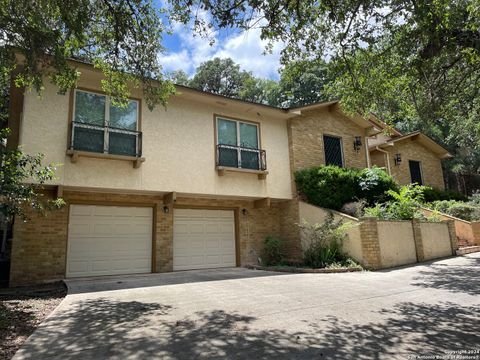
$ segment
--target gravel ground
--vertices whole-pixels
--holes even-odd
[[[59,283],[36,286],[0,289],[0,359],[10,359],[43,320],[56,308],[66,295],[66,288],[64,284],[60,282]]]

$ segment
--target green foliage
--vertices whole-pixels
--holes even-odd
[[[329,165],[300,170],[295,173],[295,179],[300,193],[306,197],[309,203],[322,207],[337,210],[341,208],[343,204],[354,199],[359,192],[359,187],[356,181],[359,173],[358,169],[347,169]]]
[[[392,199],[382,204],[378,204],[373,207],[367,208],[364,209],[366,216],[371,216],[387,220],[410,220],[414,218],[425,218],[419,210],[424,201],[423,195],[424,187],[416,185],[408,185],[406,186],[402,186],[398,192],[393,190],[388,190],[387,193]]]
[[[158,55],[162,52],[161,37],[165,30],[159,13],[150,0],[129,1],[73,1],[68,3],[58,0],[33,1],[27,0],[0,0],[0,20],[2,31],[2,41],[0,45],[1,73],[13,74],[15,85],[32,88],[38,92],[43,91],[45,79],[57,86],[60,93],[64,93],[75,85],[79,76],[78,65],[67,60],[75,58],[91,62],[104,73],[106,80],[102,82],[103,89],[121,103],[130,95],[132,88],[139,88],[143,90],[146,103],[150,109],[159,103],[165,105],[169,95],[174,92],[174,86],[163,78]],[[19,55],[23,66],[16,66],[15,54]]]
[[[425,185],[423,192],[424,201],[427,203],[443,200],[449,200],[466,201],[467,197],[460,193],[455,191],[446,189],[444,190],[439,189],[430,187]]]
[[[299,225],[301,230],[304,235],[304,240],[306,243],[303,249],[303,260],[305,265],[314,268],[323,268],[338,262],[345,262],[347,258],[342,251],[342,247],[343,241],[347,235],[347,231],[352,225],[352,224],[334,220],[334,216],[330,213],[323,224],[310,224],[306,223]]]
[[[378,167],[374,166],[369,169],[363,169],[358,176],[358,183],[360,190],[358,197],[365,200],[370,205],[387,200],[389,196],[388,193],[389,190],[398,191],[398,186],[394,179],[384,170]]]
[[[200,90],[217,94],[229,97],[234,97],[239,98],[239,94],[242,89],[245,82],[253,76],[249,73],[240,69],[239,65],[229,58],[224,59],[218,58],[214,58],[213,60],[205,61],[196,69],[196,73],[189,84],[192,87]]]
[[[28,220],[24,209],[31,207],[39,211],[52,208],[57,208],[64,205],[63,199],[57,199],[53,201],[42,201],[42,196],[39,191],[45,182],[54,178],[55,165],[42,166],[43,155],[29,155],[25,154],[19,149],[11,150],[2,145],[10,132],[4,129],[0,131],[0,198],[2,201],[0,205],[0,213],[4,222],[10,222],[13,216],[18,216],[24,220]],[[38,185],[30,183],[33,179]]]
[[[427,205],[433,210],[438,211],[442,213],[468,221],[475,221],[480,220],[480,204],[473,202],[464,202],[452,200],[443,200],[439,201],[435,201]]]
[[[328,64],[323,60],[307,61],[294,61],[287,63],[280,73],[279,90],[279,104],[285,107],[297,107],[322,101],[327,99],[323,89],[325,85],[332,81],[328,76]]]
[[[268,266],[277,265],[281,263],[284,257],[283,242],[281,238],[274,236],[267,236],[264,241],[264,247],[262,259],[263,265]]]
[[[385,171],[377,167],[362,170],[342,168],[330,165],[301,170],[295,173],[295,178],[299,192],[307,198],[308,202],[321,207],[337,210],[340,210],[345,203],[363,199],[370,204],[387,199],[386,190],[396,190],[397,186],[392,177],[388,175]]]

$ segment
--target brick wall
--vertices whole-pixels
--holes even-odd
[[[31,220],[25,223],[17,220],[14,226],[14,238],[12,244],[11,285],[18,285],[36,283],[61,279],[65,277],[66,256],[67,246],[68,213],[69,205],[60,210],[49,212],[44,217],[30,211]],[[273,202],[270,208],[254,209],[253,201],[243,200],[211,199],[203,198],[185,198],[179,197],[174,206],[187,206],[209,208],[228,208],[236,211],[236,217],[238,225],[238,239],[240,251],[240,261],[241,265],[256,263],[258,258],[262,254],[264,238],[269,235],[275,235],[285,238],[289,257],[294,257],[298,248],[296,242],[300,240],[295,235],[295,203],[289,201]],[[163,272],[173,271],[173,216],[175,208],[166,213],[162,210],[164,205],[161,197],[142,195],[77,192],[65,192],[63,196],[67,204],[76,203],[110,205],[150,205],[154,208],[156,239],[156,272]],[[244,216],[242,209],[248,210]]]
[[[423,180],[425,185],[429,185],[441,189],[445,187],[442,168],[440,159],[428,149],[414,140],[410,139],[405,140],[397,143],[392,147],[386,148],[390,155],[391,175],[402,185],[410,184],[411,180],[409,166],[409,160],[420,161]],[[372,165],[386,167],[386,163],[383,156],[377,155],[380,152],[372,152],[371,161]],[[394,160],[394,155],[398,153],[401,154],[402,161],[400,165],[395,165]]]
[[[293,171],[316,166],[325,165],[325,160],[323,142],[323,135],[331,135],[341,137],[344,155],[345,167],[358,168],[363,168],[367,167],[367,163],[365,145],[365,130],[337,111],[325,109],[319,109],[306,112],[301,116],[289,120],[288,124],[289,144],[291,149],[290,153]],[[355,136],[362,136],[362,146],[359,151],[354,151],[353,146]]]

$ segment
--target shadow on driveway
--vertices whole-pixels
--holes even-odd
[[[268,359],[355,359],[404,358],[412,354],[442,354],[447,350],[470,349],[480,342],[478,331],[478,308],[468,307],[459,308],[457,304],[441,303],[434,306],[422,303],[401,302],[390,309],[380,310],[383,321],[362,324],[341,320],[335,316],[329,316],[318,322],[305,324],[304,331],[291,332],[286,330],[257,328],[255,317],[218,310],[195,313],[179,320],[169,321],[172,308],[158,304],[132,301],[120,302],[104,298],[80,302],[76,307],[57,316],[46,323],[16,356],[20,359],[24,353],[36,359],[54,358],[63,359],[111,358],[126,359],[130,358],[187,359],[203,358]]]
[[[428,268],[418,272],[418,276],[414,277],[412,285],[428,288],[432,288],[445,290],[473,295],[480,295],[480,257],[466,256],[462,258],[465,261],[460,265],[448,264],[440,262],[430,264]]]
[[[216,269],[198,270],[180,271],[169,273],[158,273],[135,275],[124,275],[70,279],[64,280],[68,287],[68,295],[94,292],[141,288],[202,282],[219,281],[250,278],[289,275],[293,275],[289,273],[272,272],[259,270],[253,270],[242,268],[226,268],[224,269]]]

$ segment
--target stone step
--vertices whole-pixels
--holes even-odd
[[[460,247],[456,252],[457,255],[463,255],[476,252],[480,252],[480,245],[478,246],[474,246]]]

